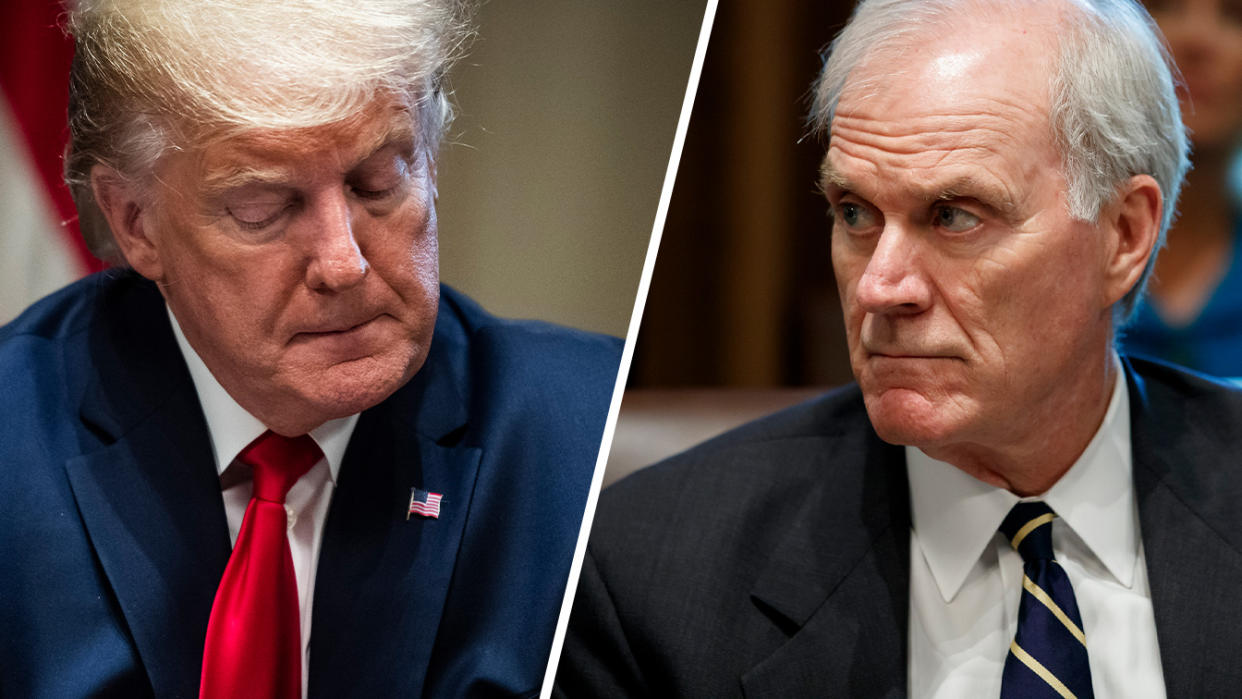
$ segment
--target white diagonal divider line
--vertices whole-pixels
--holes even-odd
[[[708,0],[701,27],[667,169],[625,343],[592,481],[557,624],[541,692],[541,699],[550,699],[570,612],[574,599],[606,464],[612,443],[619,410],[630,369],[636,341],[673,189],[717,8],[718,0]]]

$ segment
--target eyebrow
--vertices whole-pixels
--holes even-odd
[[[294,175],[291,169],[278,167],[269,168],[235,167],[218,175],[209,175],[205,177],[202,186],[202,191],[205,196],[212,197],[233,190],[249,186],[276,186],[290,181]]]
[[[386,147],[399,146],[413,151],[417,149],[420,139],[417,133],[416,128],[408,112],[400,111],[398,116],[391,120],[387,129],[373,141],[369,143],[368,155],[361,159],[365,160]]]
[[[845,190],[851,190],[848,180],[833,167],[825,156],[825,158],[820,167],[817,185],[821,193],[826,196],[830,188],[834,187]]]
[[[295,177],[295,169],[281,166],[255,167],[243,165],[237,165],[217,174],[209,174],[205,176],[202,185],[202,191],[205,197],[215,197],[229,191],[249,186],[279,186],[287,184]],[[402,157],[410,158],[417,149],[417,139],[414,126],[408,119],[395,118],[389,127],[374,139],[364,143],[362,150],[365,154],[350,166],[351,170],[386,148],[395,147],[402,150]]]
[[[970,198],[994,209],[1003,216],[1010,217],[1016,213],[1017,205],[1009,195],[999,186],[970,175],[963,175],[940,182],[934,182],[927,186],[918,188],[917,197],[926,203],[964,198]],[[820,169],[819,188],[826,195],[831,187],[851,192],[858,192],[857,187],[843,174],[836,169],[825,159]]]

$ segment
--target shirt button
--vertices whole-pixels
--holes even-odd
[[[287,515],[287,526],[290,531],[293,529],[297,521],[297,513],[293,508],[286,504],[285,508]]]

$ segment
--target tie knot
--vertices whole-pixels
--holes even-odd
[[[1057,516],[1047,504],[1041,501],[1021,502],[1015,505],[1000,526],[1000,530],[1006,537],[1014,549],[1019,552],[1025,563],[1037,560],[1050,560],[1054,559],[1051,538],[1051,523]]]
[[[283,505],[289,488],[321,458],[322,453],[312,438],[306,435],[291,438],[278,435],[269,430],[262,434],[243,449],[236,458],[253,468],[253,497]]]

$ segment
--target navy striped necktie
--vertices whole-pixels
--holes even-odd
[[[1004,664],[1001,699],[1022,699],[1068,697],[1086,698],[1094,697],[1082,621],[1068,576],[1053,556],[1051,533],[1055,513],[1044,502],[1023,502],[1015,505],[999,528],[1024,560],[1023,590],[1020,602],[1017,631]]]

